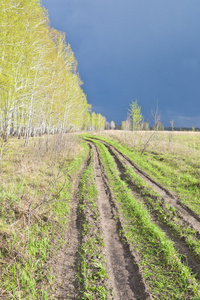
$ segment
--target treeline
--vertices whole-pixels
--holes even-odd
[[[153,120],[153,124],[151,127],[149,123],[144,121],[144,118],[141,112],[141,107],[138,105],[137,100],[131,102],[130,107],[128,110],[127,120],[121,122],[121,125],[117,125],[113,128],[110,126],[113,130],[114,128],[118,129],[131,131],[130,130],[137,130],[148,131],[148,130],[157,131],[200,131],[200,128],[196,127],[175,127],[174,124],[174,120],[170,121],[171,126],[169,127],[164,127],[164,126],[161,122],[161,114],[157,106],[155,110],[151,112]]]
[[[0,127],[1,135],[5,141],[8,139],[9,135],[24,136],[27,145],[30,136],[41,135],[47,133],[65,132],[71,130],[85,130],[104,129],[105,123],[105,118],[99,114],[92,113],[91,108],[81,87],[82,83],[77,70],[77,63],[70,45],[66,43],[64,34],[50,27],[47,13],[41,4],[39,0],[1,0],[0,3],[0,116]]]

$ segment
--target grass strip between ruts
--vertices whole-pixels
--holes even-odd
[[[104,242],[100,228],[100,217],[98,209],[97,200],[97,191],[94,179],[93,160],[92,151],[90,151],[91,156],[87,166],[81,178],[80,183],[80,197],[79,212],[81,220],[81,239],[79,249],[79,269],[78,273],[79,289],[79,299],[86,299],[90,300],[95,299],[106,299],[111,292],[109,287],[105,283],[108,276],[106,270],[106,263]]]

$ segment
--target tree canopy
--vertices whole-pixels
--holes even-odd
[[[70,45],[66,43],[65,34],[50,27],[47,12],[42,6],[39,0],[1,0],[0,5],[0,112],[0,128],[2,137],[6,140],[10,134],[25,137],[27,143],[30,135],[34,135],[47,133],[64,132],[71,130],[94,129],[103,129],[105,125],[105,118],[99,114],[91,113],[91,105],[88,104],[86,96],[81,88],[82,82],[77,71],[77,63]]]
[[[132,127],[133,130],[137,130],[139,129],[139,125],[142,120],[142,117],[141,108],[142,107],[138,106],[137,99],[136,100],[131,102],[129,111]]]

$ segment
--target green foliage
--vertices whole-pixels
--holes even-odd
[[[137,99],[134,101],[132,101],[132,104],[131,102],[129,111],[130,115],[132,124],[132,128],[133,130],[137,130],[139,129],[139,125],[142,120],[141,108],[142,107],[138,106]]]
[[[10,163],[10,156],[6,157],[11,166],[3,164],[3,171],[7,170],[9,176],[4,176],[4,184],[0,188],[1,193],[0,198],[0,237],[1,241],[0,250],[0,293],[4,299],[52,299],[51,294],[48,289],[54,280],[51,268],[47,262],[51,252],[51,257],[56,255],[57,250],[65,244],[66,240],[63,238],[68,224],[71,204],[70,200],[74,191],[75,180],[86,157],[88,150],[86,143],[82,143],[78,142],[73,145],[77,145],[76,154],[70,160],[69,157],[70,149],[64,149],[65,157],[63,160],[63,155],[56,154],[58,160],[58,164],[54,155],[54,164],[52,168],[52,158],[49,152],[45,151],[45,153],[41,160],[37,157],[34,157],[34,144],[30,142],[28,149],[23,147],[19,147],[19,141],[15,140],[8,148],[13,150],[15,155],[11,152],[12,161]],[[48,188],[52,191],[52,185],[56,186],[52,195],[53,200],[45,202],[36,210],[31,214],[30,223],[28,226],[27,213],[28,202],[31,202],[31,208],[36,206],[43,199],[44,195],[49,193]],[[37,160],[36,164],[32,163],[31,171],[28,170],[31,163],[26,161],[28,155],[30,161]],[[61,170],[61,174],[56,182],[53,175]],[[21,163],[23,171],[20,170]],[[23,157],[22,162],[19,157]],[[20,148],[22,152],[20,156]]]
[[[90,161],[83,174],[80,181],[80,190],[81,196],[79,208],[79,213],[81,218],[82,232],[81,241],[79,249],[79,270],[78,274],[79,286],[79,295],[78,299],[100,299],[104,300],[109,298],[107,298],[110,293],[109,289],[105,284],[105,280],[108,276],[106,269],[106,258],[104,254],[104,243],[101,230],[99,225],[100,223],[100,219],[97,202],[97,191],[94,179],[93,166],[93,160],[91,155]]]
[[[105,127],[105,121],[106,123],[105,117],[104,117],[100,114],[95,114],[93,111],[91,115],[92,116],[88,116],[88,121],[86,125],[86,129],[91,130],[103,130]]]
[[[0,4],[0,41],[1,39],[0,51],[0,130],[4,139],[7,140],[10,134],[24,136],[27,145],[30,136],[47,133],[64,132],[71,130],[80,130],[85,128],[91,126],[91,119],[87,117],[91,113],[91,108],[81,87],[82,83],[77,72],[77,63],[70,45],[66,43],[64,34],[54,29],[50,28],[47,14],[38,0],[2,0]],[[95,128],[104,128],[102,117],[101,115],[97,115],[95,123]]]

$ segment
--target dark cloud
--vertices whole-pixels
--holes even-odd
[[[200,74],[200,0],[170,0],[166,1],[154,0],[94,0],[42,0],[43,5],[48,9],[51,25],[57,29],[65,32],[67,40],[71,45],[79,64],[80,75],[84,82],[83,88],[95,111],[103,114],[109,120],[119,123],[126,118],[127,110],[131,101],[138,97],[145,119],[150,119],[151,111],[156,105],[157,101],[162,113],[163,124],[168,125],[173,118],[176,126],[191,126],[198,123],[200,119],[200,86],[199,82]]]

